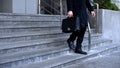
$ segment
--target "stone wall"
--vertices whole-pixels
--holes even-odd
[[[101,28],[103,29],[101,29],[103,37],[105,38],[112,39],[114,43],[115,42],[119,42],[120,40],[120,11],[104,10],[105,9],[101,10],[100,11],[101,16],[100,14],[101,18],[101,22],[98,23],[101,24]]]

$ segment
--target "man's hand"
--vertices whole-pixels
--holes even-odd
[[[69,17],[73,17],[73,12],[72,11],[68,11],[67,16]]]
[[[94,18],[96,15],[94,11],[91,11],[91,14]]]

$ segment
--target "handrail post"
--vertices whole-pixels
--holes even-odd
[[[91,30],[89,22],[88,23],[88,51],[90,51],[91,47]]]
[[[62,4],[63,6],[62,1],[63,0],[60,0],[60,19],[61,23],[62,21],[63,9]]]
[[[41,0],[38,0],[38,9],[37,7],[38,11],[37,9],[39,15],[41,13],[41,9],[40,4],[41,6]]]
[[[99,29],[99,21],[97,20],[99,20],[98,16],[99,12],[99,4],[97,3],[93,3],[97,6],[97,10],[96,17],[97,15],[96,20],[96,26],[95,28],[96,30],[95,29],[96,33],[100,32]]]
[[[27,1],[25,0],[25,15],[27,12]]]
[[[88,51],[90,51],[91,47],[91,30],[89,22],[88,23]],[[97,6],[97,21],[95,29],[96,29],[96,33],[100,32],[99,31],[99,27],[98,24],[99,26],[98,19],[99,8],[99,4],[97,3],[94,4]]]

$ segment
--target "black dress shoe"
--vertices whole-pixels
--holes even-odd
[[[87,55],[87,52],[85,52],[81,50],[75,50],[75,54],[76,53]]]
[[[75,48],[74,42],[69,40],[68,38],[67,42],[70,49],[74,50]]]

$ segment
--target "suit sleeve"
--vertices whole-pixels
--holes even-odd
[[[92,5],[90,4],[90,0],[86,0],[86,4],[88,9],[90,12],[93,11],[94,11],[94,9]]]
[[[67,11],[72,11],[73,9],[73,4],[72,0],[67,0]]]

